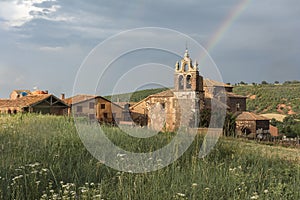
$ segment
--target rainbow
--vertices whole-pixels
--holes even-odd
[[[224,21],[215,32],[209,40],[207,44],[206,43],[205,48],[207,51],[208,52],[212,51],[217,44],[222,38],[225,34],[229,28],[233,23],[239,16],[246,7],[247,7],[251,0],[241,0],[241,2],[236,5],[230,12]],[[205,59],[206,56],[201,56],[202,59]]]

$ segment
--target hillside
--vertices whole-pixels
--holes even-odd
[[[295,84],[288,84],[276,85],[272,84],[248,85],[242,85],[234,87],[234,92],[238,94],[243,95],[248,97],[247,102],[247,108],[249,111],[253,111],[261,114],[266,113],[270,113],[287,115],[298,114],[300,113],[300,83]]]

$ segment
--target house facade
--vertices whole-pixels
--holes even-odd
[[[85,117],[91,120],[96,120],[100,122],[101,123],[118,123],[123,117],[123,108],[100,96],[92,95],[76,95],[76,96],[65,99],[64,98],[64,102],[70,105],[68,112],[70,114],[72,113],[74,116],[79,117]]]
[[[211,110],[210,106],[210,102],[212,98],[218,99],[222,102],[226,102],[228,112],[234,113],[239,112],[246,111],[246,101],[247,97],[233,93],[233,86],[213,80],[208,79],[204,79],[204,86],[205,96],[206,108]]]
[[[264,117],[250,112],[240,112],[236,119],[236,132],[237,136],[252,138],[258,138],[256,137],[260,134],[265,136],[270,135],[270,119]]]

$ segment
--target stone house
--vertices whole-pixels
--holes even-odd
[[[213,80],[208,79],[204,79],[205,102],[207,110],[208,109],[210,109],[210,102],[212,98],[218,99],[222,102],[226,102],[228,112],[234,113],[244,111],[246,111],[246,101],[247,97],[239,95],[233,93],[233,86]]]
[[[37,91],[31,92],[28,90],[15,90],[10,94],[11,99],[5,99],[0,100],[0,112],[2,113],[11,114],[15,114],[20,112],[24,113],[25,112],[36,113],[47,114],[62,115],[64,114],[64,110],[68,108],[69,107],[67,104],[57,97],[44,91]]]
[[[64,102],[70,105],[70,107],[68,111],[69,115],[71,113],[76,116],[80,116],[85,117],[91,120],[96,120],[100,122],[101,123],[118,123],[123,117],[123,108],[114,103],[108,100],[103,97],[95,95],[86,95],[80,94],[82,95],[76,95],[76,96],[65,99],[63,99]]]
[[[260,134],[265,136],[270,135],[270,119],[267,118],[250,112],[242,112],[237,116],[236,121],[236,132],[237,136],[252,138],[256,138]]]

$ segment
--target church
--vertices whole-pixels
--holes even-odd
[[[141,125],[146,125],[150,128],[159,131],[175,131],[181,126],[196,128],[199,126],[199,117],[201,112],[205,109],[211,109],[211,99],[219,100],[220,104],[225,104],[221,102],[226,102],[226,105],[221,105],[227,108],[227,112],[240,112],[246,110],[246,97],[234,94],[232,91],[232,86],[222,83],[204,78],[200,75],[197,61],[193,62],[187,49],[181,61],[176,61],[174,72],[174,88],[155,94],[149,96],[137,103],[131,106],[129,109],[130,114],[133,121]]]

